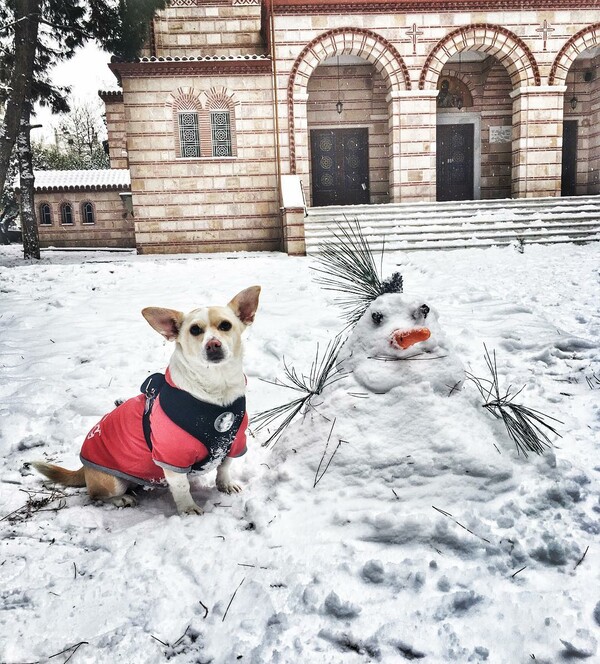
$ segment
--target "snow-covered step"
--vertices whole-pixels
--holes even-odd
[[[517,240],[525,243],[584,242],[600,240],[600,196],[480,201],[461,203],[420,203],[381,205],[335,206],[309,209],[305,221],[307,253],[318,253],[322,242],[337,242],[335,235],[339,226],[358,220],[371,245],[375,248],[384,245],[391,249],[455,248],[470,246],[490,246],[496,244],[508,244]]]

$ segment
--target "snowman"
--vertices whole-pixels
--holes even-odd
[[[400,293],[387,293],[378,297],[367,309],[358,322],[344,347],[341,358],[347,371],[351,371],[356,381],[370,392],[382,394],[396,387],[412,390],[424,387],[437,394],[448,395],[461,389],[465,378],[463,366],[439,324],[437,312],[423,299],[407,298]]]

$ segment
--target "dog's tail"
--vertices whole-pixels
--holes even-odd
[[[82,467],[76,471],[71,471],[58,466],[42,462],[33,462],[32,465],[37,471],[52,481],[69,487],[86,487],[84,468]]]

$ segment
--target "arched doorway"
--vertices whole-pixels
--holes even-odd
[[[444,64],[438,80],[436,155],[436,196],[438,201],[511,198],[512,147],[512,84],[508,72],[495,56],[475,50],[467,50],[455,54]]]
[[[381,75],[373,65],[360,57],[349,55],[337,55],[321,62],[313,72],[308,83],[307,121],[309,134],[311,202],[313,206],[382,203],[389,203],[388,148],[389,126],[388,118],[387,87]]]
[[[400,116],[395,94],[411,89],[410,76],[407,68],[396,48],[384,38],[370,30],[358,28],[337,28],[324,33],[309,43],[298,56],[291,70],[287,87],[288,115],[289,168],[291,174],[299,175],[307,185],[311,177],[312,160],[309,130],[309,81],[313,81],[313,102],[331,103],[324,98],[334,92],[333,108],[337,102],[337,71],[332,79],[333,62],[340,58],[340,66],[348,67],[348,74],[357,79],[368,72],[372,75],[361,77],[366,80],[361,84],[364,90],[368,86],[367,77],[373,82],[373,91],[368,94],[377,107],[371,108],[363,103],[355,117],[351,117],[345,110],[352,108],[353,102],[343,110],[343,123],[348,128],[368,129],[369,143],[369,181],[357,180],[360,187],[367,187],[370,203],[400,200],[400,167],[397,153],[392,149],[399,133]],[[373,150],[372,131],[379,135],[377,124],[386,124],[386,136],[383,151]],[[376,162],[385,154],[385,145],[388,151],[387,160],[388,177],[386,192],[383,192],[385,167],[377,174]],[[382,81],[385,89],[385,111],[378,115],[380,102],[378,89]],[[327,80],[328,91],[316,90],[318,78]],[[311,122],[319,124],[323,121],[316,118],[318,106],[314,106]],[[313,74],[318,67],[323,67],[320,73],[314,80]],[[337,128],[340,121],[336,117],[333,129]],[[332,111],[329,105],[327,113]],[[342,60],[348,56],[350,60]]]
[[[573,60],[566,77],[567,89],[564,96],[564,108],[561,181],[561,196],[587,195],[600,193],[600,67],[600,45],[583,51]]]

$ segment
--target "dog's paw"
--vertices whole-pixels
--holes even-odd
[[[242,486],[234,482],[220,483],[219,481],[216,486],[219,491],[229,494],[238,493],[242,492],[243,489]]]
[[[124,495],[110,498],[110,502],[117,507],[133,507],[137,505],[137,500],[134,496],[127,494]]]
[[[204,514],[204,510],[199,506],[194,503],[190,504],[192,505],[187,505],[183,507],[178,507],[178,513],[183,516],[186,515],[200,515]]]

